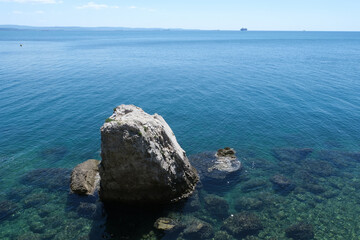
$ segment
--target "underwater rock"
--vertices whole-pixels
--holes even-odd
[[[216,195],[211,194],[209,195],[204,196],[205,208],[210,214],[220,217],[227,217],[228,215],[229,205],[225,199]]]
[[[43,239],[41,235],[41,234],[29,232],[22,234],[16,237],[15,239],[18,240],[39,240]]]
[[[235,240],[232,236],[225,231],[219,231],[215,233],[213,240]]]
[[[331,150],[321,150],[318,154],[318,158],[322,160],[330,162],[334,164],[339,168],[353,166],[353,163],[360,162],[360,153],[345,152],[341,151]]]
[[[30,230],[34,233],[44,233],[44,232],[46,228],[45,224],[41,222],[37,221],[28,221],[28,223]]]
[[[295,186],[289,179],[284,176],[280,174],[276,174],[278,175],[274,175],[270,180],[273,184],[275,191],[282,192],[282,193],[286,193],[292,191],[295,187]]]
[[[295,240],[309,240],[314,238],[314,231],[312,225],[302,222],[301,222],[291,226],[285,230],[286,236]]]
[[[49,194],[41,192],[36,192],[32,193],[25,198],[23,199],[24,207],[28,208],[37,206],[46,204],[49,200],[50,199]]]
[[[132,105],[120,105],[114,111],[113,115],[107,119],[101,129],[101,152],[102,160],[100,166],[100,198],[105,202],[118,202],[136,204],[149,204],[153,203],[158,204],[174,202],[187,197],[195,190],[195,186],[199,179],[197,172],[190,164],[184,150],[179,145],[172,130],[162,117],[156,114],[152,115],[145,113],[142,109]]]
[[[264,207],[264,202],[257,198],[251,197],[242,197],[238,199],[235,202],[234,206],[237,211],[252,210],[258,210]]]
[[[154,222],[154,227],[159,230],[168,231],[174,231],[174,230],[179,228],[179,222],[170,218],[160,217],[162,218],[157,219],[155,223]]]
[[[244,192],[248,192],[260,190],[266,188],[268,186],[266,181],[259,179],[254,179],[246,182],[242,185],[241,190]]]
[[[199,194],[197,190],[188,198],[188,199],[184,208],[187,211],[196,211],[200,210],[201,206],[200,200],[199,198]]]
[[[30,193],[33,191],[33,188],[28,186],[20,185],[21,186],[14,187],[6,194],[7,198],[14,201],[18,201],[24,198]]]
[[[17,204],[13,203],[15,202],[5,200],[0,202],[0,220],[1,222],[4,218],[5,219],[15,213],[17,208]]]
[[[283,161],[288,162],[286,161],[295,162],[299,162],[302,160],[306,159],[313,151],[312,149],[308,148],[279,148],[273,150],[273,155],[278,159],[281,161]]]
[[[99,179],[98,166],[100,162],[99,160],[90,159],[76,166],[73,170],[71,176],[70,187],[72,192],[73,192],[80,195],[86,195],[93,194],[97,186],[98,181]]]
[[[318,160],[312,159],[308,159],[304,161],[304,169],[305,169],[312,174],[315,175],[322,177],[328,177],[333,175],[334,174],[334,170],[332,166],[332,165],[325,161]]]
[[[260,220],[255,214],[247,212],[242,212],[233,215],[226,219],[223,226],[222,227],[223,230],[225,230],[235,237],[241,237],[239,238],[245,237],[248,235],[254,235],[256,234],[263,229],[263,226]]]
[[[55,162],[62,159],[66,154],[67,153],[67,149],[63,146],[53,146],[55,147],[48,148],[41,151],[40,155],[42,158],[47,160],[47,162],[53,161]]]
[[[71,171],[70,169],[58,168],[47,168],[45,169],[36,169],[31,171],[27,173],[21,178],[21,182],[25,185],[29,185],[36,186],[47,189],[51,191],[65,190],[68,191],[68,186],[70,179],[70,175]]]
[[[76,211],[80,217],[90,218],[94,218],[97,214],[97,205],[93,203],[85,202],[81,202],[77,208]]]
[[[302,186],[304,187],[304,188],[310,192],[314,194],[320,194],[325,192],[326,190],[326,188],[318,184],[314,184],[308,183]]]
[[[309,172],[305,170],[302,170],[295,172],[294,177],[299,179],[303,181],[302,182],[306,183],[310,183],[314,184],[318,182],[317,178],[312,174]]]
[[[235,153],[236,153],[234,149],[226,147],[226,148],[217,150],[217,153],[210,152],[206,152],[194,155],[190,157],[190,161],[195,167],[198,171],[201,177],[205,177],[222,180],[226,178],[227,176],[240,170],[241,170],[241,162],[236,158]]]
[[[187,220],[185,224],[186,226],[181,235],[183,237],[186,239],[211,239],[214,234],[212,226],[208,223],[194,217],[191,217],[191,218]]]

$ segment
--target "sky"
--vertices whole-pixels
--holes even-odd
[[[360,0],[184,0],[178,1],[168,0],[36,0],[0,0],[0,25],[52,26],[72,26],[95,27],[105,26],[112,27],[155,28],[175,28],[217,30],[238,30],[243,27],[253,30],[293,30],[324,31],[360,31]]]

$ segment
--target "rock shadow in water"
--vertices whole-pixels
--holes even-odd
[[[28,172],[21,177],[20,182],[25,185],[38,187],[46,189],[50,191],[68,191],[69,187],[70,179],[71,169],[59,168],[46,168],[42,169],[36,169]]]
[[[56,146],[49,148],[45,149],[40,152],[40,157],[48,162],[56,162],[64,158],[68,151],[66,147],[62,146]]]

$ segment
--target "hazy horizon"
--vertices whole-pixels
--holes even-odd
[[[360,31],[360,18],[356,10],[360,8],[360,1],[350,0],[343,2],[336,0],[325,1],[295,0],[290,2],[283,0],[275,0],[271,2],[264,0],[258,0],[250,2],[231,0],[219,2],[212,0],[202,0],[194,2],[187,0],[180,2],[167,2],[159,0],[149,1],[142,0],[132,1],[99,0],[89,1],[80,0],[75,2],[64,0],[0,0],[0,25],[22,25],[38,27],[108,27],[182,29],[211,30],[238,30],[243,27],[257,31]]]

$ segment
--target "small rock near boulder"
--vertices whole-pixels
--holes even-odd
[[[170,218],[160,217],[162,218],[157,219],[155,223],[154,222],[154,227],[159,230],[170,231],[172,231],[179,227],[179,223],[177,221]]]
[[[198,154],[191,156],[190,160],[193,165],[197,168],[202,178],[203,177],[218,180],[224,180],[230,175],[239,171],[242,167],[241,163],[235,155],[235,150],[231,148],[227,147],[223,149],[219,149],[216,153],[212,152],[206,152]]]
[[[70,185],[71,191],[77,194],[82,195],[88,195],[93,194],[96,188],[97,183],[99,179],[99,172],[98,168],[100,161],[98,160],[90,159],[76,166],[73,170],[71,176],[71,181]]]

